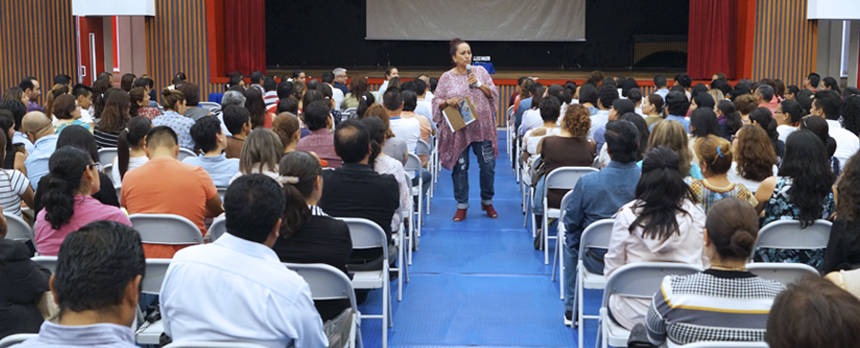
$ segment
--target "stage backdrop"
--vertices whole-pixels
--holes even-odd
[[[430,0],[414,1],[392,0],[367,0],[367,40],[449,40],[455,37],[459,37],[465,40],[486,41],[585,41],[585,0]]]

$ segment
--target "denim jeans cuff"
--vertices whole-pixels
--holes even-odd
[[[457,203],[457,209],[468,209],[469,207],[469,203]]]
[[[492,203],[492,199],[482,199],[481,202],[482,205],[491,205]]]

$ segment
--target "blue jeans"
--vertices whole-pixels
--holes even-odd
[[[565,285],[565,292],[564,309],[576,312],[578,303],[576,296],[577,266],[579,255],[579,241],[582,233],[578,235],[567,235],[563,250],[563,254]],[[583,256],[583,261],[585,269],[593,273],[597,273],[602,274],[603,264],[592,257]],[[605,253],[605,249],[587,249],[586,252],[601,258]]]
[[[432,179],[432,175],[430,171],[424,168],[420,168],[420,173],[422,180],[422,190],[425,196],[428,194]],[[411,183],[413,187],[419,185],[419,177],[415,176]],[[417,209],[417,195],[414,199],[416,204],[415,209]]]
[[[452,178],[454,190],[454,196],[457,202],[457,209],[467,209],[469,206],[468,200],[469,192],[468,171],[470,163],[469,158],[469,149],[471,148],[477,158],[480,169],[480,187],[481,201],[483,205],[492,204],[492,199],[494,195],[494,183],[495,163],[496,161],[491,141],[486,140],[478,142],[473,142],[464,149],[452,170]]]
[[[536,215],[543,215],[543,204],[544,194],[543,190],[545,185],[545,176],[540,179],[535,188],[535,193],[533,199],[533,213]]]

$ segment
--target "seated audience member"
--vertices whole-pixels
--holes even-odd
[[[839,198],[836,204],[836,218],[831,229],[830,238],[824,253],[824,258],[819,270],[821,274],[844,270],[850,270],[860,268],[860,227],[858,219],[860,215],[860,155],[855,154],[848,162],[841,177],[836,184]]]
[[[344,100],[340,107],[345,110],[347,109],[358,108],[360,98],[366,93],[368,92],[368,84],[367,79],[364,75],[360,75],[351,79],[349,83],[349,92],[345,96]]]
[[[677,153],[666,147],[659,147],[650,149],[642,165],[642,175],[636,187],[636,199],[624,205],[616,215],[607,253],[604,258],[604,274],[607,278],[622,265],[639,262],[674,262],[685,263],[701,267],[703,263],[703,230],[706,217],[701,207],[697,204],[680,171],[680,160]],[[609,302],[610,318],[628,330],[632,329],[635,324],[644,322],[650,303],[650,299],[631,298],[612,295]]]
[[[833,187],[834,178],[824,146],[819,137],[810,131],[800,130],[789,135],[786,147],[786,155],[779,169],[779,173],[774,186],[770,190],[773,196],[765,203],[761,223],[762,227],[775,220],[799,220],[802,228],[811,225],[817,219],[828,219],[833,215],[835,208]],[[783,249],[761,248],[756,251],[755,261],[804,263],[816,268],[822,264],[824,249]],[[758,190],[769,190],[763,184]]]
[[[334,101],[332,96],[333,90],[328,84],[322,83],[314,88],[322,95],[323,99],[323,103],[329,107],[330,116],[332,119],[335,126],[341,122],[343,118],[342,113],[335,106],[337,105],[335,99]]]
[[[80,107],[76,105],[76,101],[73,95],[68,94],[64,94],[57,97],[54,101],[52,107],[53,114],[57,121],[53,122],[56,134],[59,134],[66,126],[73,125],[78,125],[92,131],[92,126],[88,123],[81,122],[81,111]]]
[[[184,82],[176,86],[176,89],[182,92],[186,99],[186,110],[183,115],[188,118],[190,118],[195,121],[206,116],[211,116],[211,113],[208,108],[199,107],[200,99],[199,87],[196,84]]]
[[[161,111],[156,107],[150,107],[150,97],[142,87],[134,87],[129,91],[130,103],[131,103],[129,113],[131,117],[143,117],[151,121],[153,119],[161,115]]]
[[[191,135],[200,154],[196,157],[188,157],[183,160],[184,163],[202,167],[210,176],[216,187],[227,187],[232,177],[239,172],[239,165],[240,159],[236,158],[227,158],[223,152],[228,145],[227,138],[223,133],[220,126],[220,122],[215,117],[204,117],[197,120],[191,130]]]
[[[227,145],[225,152],[227,158],[240,158],[241,153],[245,140],[250,133],[252,128],[250,120],[250,113],[244,107],[233,105],[223,108],[222,112],[223,118],[223,123],[231,135],[227,137]]]
[[[56,256],[60,248],[60,245],[66,236],[93,221],[104,220],[114,221],[131,226],[129,219],[119,208],[102,204],[90,196],[99,191],[99,178],[100,164],[92,160],[91,156],[81,149],[69,145],[56,150],[50,161],[50,172],[43,183],[41,204],[45,207],[38,212],[34,229],[37,252],[45,256]]]
[[[539,99],[543,105],[543,108],[540,114],[544,122],[542,126],[531,130],[525,133],[522,143],[523,143],[520,159],[523,163],[523,168],[532,168],[534,161],[540,153],[538,152],[539,145],[546,136],[555,135],[560,133],[561,129],[558,125],[559,112],[553,112],[560,109],[560,102],[554,98]],[[525,182],[532,183],[531,170],[525,170],[523,174]],[[588,152],[592,152],[590,148]]]
[[[146,136],[146,151],[149,161],[136,169],[126,173],[123,179],[122,192],[122,202],[129,214],[175,214],[185,217],[195,224],[204,236],[207,232],[204,221],[205,217],[213,217],[222,213],[222,202],[215,185],[207,172],[199,167],[183,163],[176,159],[179,149],[175,132],[167,126],[159,126],[151,129]],[[148,258],[171,258],[175,252],[188,245],[168,245],[146,244],[144,248]]]
[[[165,275],[160,294],[162,318],[165,332],[174,342],[193,341],[228,341],[254,343],[269,347],[327,347],[328,343],[322,328],[322,320],[314,307],[309,286],[301,276],[285,267],[272,247],[278,239],[285,206],[284,192],[274,180],[263,175],[255,174],[241,177],[231,184],[225,195],[226,232],[213,243],[190,247],[176,253]]]
[[[26,176],[26,167],[24,163],[26,156],[23,144],[15,144],[13,140],[15,136],[15,122],[13,114],[8,110],[4,109],[0,105],[0,132],[6,135],[5,152],[5,158],[2,164],[5,169],[15,169],[25,174]]]
[[[767,316],[773,301],[786,286],[774,281],[761,278],[746,269],[745,264],[754,247],[758,232],[757,212],[745,201],[731,196],[712,205],[705,224],[704,243],[704,252],[710,261],[710,268],[697,274],[682,276],[672,275],[664,277],[660,290],[655,293],[645,321],[649,339],[652,344],[659,346],[668,341],[675,345],[684,345],[700,341],[764,341]],[[689,308],[695,308],[695,315],[689,315]]]
[[[371,153],[369,132],[362,122],[355,120],[346,120],[338,126],[334,134],[334,146],[337,153],[343,160],[343,165],[337,169],[324,171],[322,175],[326,185],[318,204],[327,214],[336,217],[355,217],[368,219],[374,222],[384,230],[391,246],[391,221],[396,210],[400,208],[398,183],[393,176],[377,174],[369,164],[369,160]],[[369,269],[377,268],[381,263],[374,262],[381,256],[381,249],[355,250],[350,258],[350,264],[362,264]],[[389,256],[396,254],[396,248],[390,247]]]
[[[278,114],[273,122],[273,126],[272,130],[277,134],[284,147],[284,154],[290,153],[296,151],[296,147],[300,138],[300,124],[296,116],[285,111],[284,113]]]
[[[698,153],[699,163],[704,179],[689,179],[688,183],[697,202],[701,205],[706,214],[710,207],[718,201],[730,197],[735,197],[748,202],[754,207],[759,207],[759,198],[764,201],[770,198],[770,192],[760,192],[759,197],[755,196],[741,183],[734,183],[729,180],[726,173],[731,167],[733,155],[731,144],[725,139],[712,135],[707,135],[696,142],[695,148]]]
[[[766,132],[777,155],[778,159],[780,159],[784,156],[785,146],[784,142],[779,140],[779,135],[777,129],[777,123],[773,118],[771,112],[766,108],[760,107],[753,110],[749,115],[749,117],[751,124],[762,127]]]
[[[97,146],[93,134],[81,126],[70,126],[57,138],[57,149],[67,146],[75,147],[82,150],[89,155],[93,162],[98,162],[99,158]],[[109,175],[101,171],[98,172],[99,180],[99,190],[91,196],[103,204],[120,207],[119,200],[116,194],[113,183]],[[43,206],[41,202],[41,198],[45,192],[41,190],[35,191],[34,206],[34,211],[38,212]],[[45,176],[40,179],[39,185],[48,181]]]
[[[122,91],[114,91],[107,96],[104,108],[101,113],[100,118],[93,132],[98,148],[117,147],[117,139],[118,135],[126,126],[126,124],[131,117],[129,113],[130,101],[128,94]]]
[[[402,118],[401,116],[403,109],[404,103],[402,94],[399,89],[393,88],[389,88],[383,96],[383,104],[389,117],[389,127],[396,137],[406,140],[407,150],[414,154],[417,142],[421,137],[421,126],[419,121],[415,118]]]
[[[615,99],[612,103],[609,110],[608,121],[618,120],[622,115],[629,112],[631,113],[635,112],[635,104],[631,101],[627,99]],[[593,130],[591,141],[595,148],[597,153],[600,153],[604,143],[605,124]]]
[[[291,97],[293,93],[293,83],[289,81],[284,80],[277,84],[274,91],[276,98],[274,103],[267,104],[266,108],[266,112],[269,113],[278,114],[277,108],[281,101]]]
[[[347,73],[347,69],[339,67],[334,69],[333,70],[334,80],[333,87],[340,90],[344,96],[350,92],[349,88],[346,84],[348,78]]]
[[[165,110],[163,115],[157,117],[152,120],[153,127],[166,126],[171,128],[177,136],[179,146],[192,151],[194,150],[194,144],[190,134],[190,130],[194,123],[193,119],[184,116],[186,109],[186,102],[184,94],[181,91],[174,89],[173,90],[165,88],[162,92],[162,102]]]
[[[0,199],[0,206],[3,212],[22,217],[21,205],[22,201],[29,207],[33,207],[34,192],[26,175],[15,169],[0,169]],[[7,134],[0,132],[0,144],[7,143]],[[7,153],[0,150],[0,163],[2,163]]]
[[[545,94],[547,88],[537,84],[532,88],[533,92],[532,96],[526,99],[529,106],[522,114],[521,121],[517,134],[522,136],[531,130],[540,127],[543,123],[542,119],[540,115],[539,105]]]
[[[70,234],[62,243],[58,257],[56,272],[50,279],[50,289],[60,310],[59,322],[43,321],[38,335],[15,347],[33,348],[50,347],[116,347],[135,348],[135,334],[131,327],[134,322],[140,297],[141,282],[145,274],[145,261],[139,234],[129,226],[111,221],[95,221]]]
[[[428,120],[428,124],[431,128],[432,133],[430,134],[435,134],[437,129],[435,123],[431,121],[432,119],[432,100],[427,98],[428,86],[423,80],[416,78],[414,82],[416,86],[416,106],[414,111],[416,114],[424,116]]]
[[[524,114],[529,109],[538,104],[538,102],[532,103],[534,95],[544,86],[528,77],[523,83],[523,88],[521,92],[520,100],[515,108],[515,113],[514,128],[518,133],[522,126]],[[543,92],[539,92],[542,98]],[[432,85],[431,90],[432,92]],[[596,104],[596,97],[595,102]]]
[[[607,124],[606,145],[611,159],[608,165],[598,172],[583,175],[575,185],[571,199],[565,209],[564,223],[567,231],[564,250],[565,276],[565,325],[574,325],[572,313],[576,311],[576,266],[579,255],[581,234],[590,224],[598,220],[612,217],[622,206],[635,198],[635,191],[642,169],[636,165],[639,149],[639,133],[632,123],[616,121]],[[584,135],[589,127],[588,123],[584,117],[588,117],[587,110],[575,104],[569,108],[565,122],[568,132],[581,138],[580,142],[585,142]],[[604,251],[588,250],[594,257],[583,257],[587,269],[594,273],[603,273],[603,265],[594,260],[602,260]]]
[[[715,108],[716,100],[712,95],[707,92],[701,91],[693,95],[689,109],[690,115],[694,111],[699,108],[705,108],[713,110]],[[700,84],[695,87],[704,86]]]
[[[382,120],[388,130],[386,134],[386,140],[383,145],[382,152],[391,157],[400,160],[403,165],[406,164],[408,157],[408,152],[406,142],[404,139],[396,137],[394,133],[390,131],[389,122],[389,116],[385,109],[380,105],[376,104],[369,107],[361,118],[376,117]]]
[[[849,87],[843,91],[842,116],[842,124],[845,129],[856,135],[860,133],[860,89]]]
[[[26,244],[12,239],[5,239],[8,227],[5,219],[2,215],[3,209],[0,213],[0,277],[4,280],[0,286],[0,300],[3,304],[0,308],[0,339],[12,334],[27,333],[37,333],[43,321],[43,317],[36,305],[49,288],[50,271],[30,260],[30,251]]]
[[[819,117],[811,117],[807,116],[802,118],[798,125],[800,130],[807,130],[811,131],[818,136],[825,146],[826,152],[830,159],[830,165],[834,175],[838,177],[841,172],[844,163],[834,156],[837,148],[837,144],[834,138],[829,135],[829,125],[827,121]]]
[[[329,108],[321,102],[313,102],[308,105],[304,105],[302,119],[310,131],[309,135],[301,138],[296,145],[296,149],[315,153],[322,159],[326,160],[331,168],[336,168],[340,167],[342,160],[335,151],[333,144],[334,144],[333,135],[331,131],[333,124],[330,117]]]
[[[533,211],[536,221],[542,221],[545,180],[547,175],[557,168],[572,166],[585,167],[590,167],[594,160],[591,144],[585,138],[590,125],[590,118],[588,118],[588,111],[581,106],[568,108],[569,112],[565,116],[565,123],[559,135],[548,134],[540,139],[535,149],[543,161],[545,170],[544,176],[540,178],[535,188]],[[541,100],[540,108],[541,114],[547,125],[554,127],[559,114],[560,102],[554,97],[548,97]],[[568,190],[553,189],[548,191],[546,197],[549,208],[558,209],[562,198]],[[534,242],[539,245],[540,235],[542,231],[538,228],[538,235]]]
[[[252,174],[263,174],[275,180],[279,177],[278,168],[280,160],[283,155],[283,146],[277,135],[272,130],[263,128],[258,128],[247,137],[240,156],[239,167],[239,172],[234,175],[231,182],[243,175]]]
[[[72,94],[76,99],[76,103],[81,109],[81,121],[89,124],[92,126],[94,122],[90,112],[93,102],[93,95],[92,90],[89,86],[82,84],[76,84],[72,90]]]
[[[682,124],[674,120],[668,120],[658,123],[652,127],[648,143],[649,150],[658,147],[663,146],[675,151],[680,160],[680,171],[683,177],[689,176],[695,179],[702,179],[701,172],[698,164],[694,161],[688,144],[687,135]]]
[[[690,103],[684,93],[680,92],[672,93],[674,92],[669,92],[665,98],[668,115],[664,119],[668,121],[673,120],[679,122],[684,128],[687,133],[690,133],[690,121],[685,118],[689,108]],[[653,124],[650,130],[653,132],[654,127]]]
[[[226,92],[224,94],[221,101],[221,108],[215,111],[215,116],[218,117],[222,124],[222,128],[228,135],[232,136],[234,134],[226,127],[226,122],[223,111],[230,106],[237,106],[243,109],[246,99],[244,95],[244,88],[239,86],[232,87],[239,90],[229,90]]]
[[[597,141],[593,139],[593,135],[602,127],[604,127],[609,120],[610,114],[610,110],[614,104],[615,101],[619,99],[618,89],[611,85],[604,86],[601,86],[598,90],[598,94],[596,99],[598,111],[591,116],[591,126],[588,137],[593,144],[597,144]]]
[[[774,113],[780,101],[778,97],[774,93],[774,89],[770,86],[766,84],[762,84],[755,90],[754,97],[755,97],[759,107],[763,107]]]
[[[860,300],[831,282],[815,276],[807,276],[801,280],[787,285],[786,290],[781,292],[775,299],[767,320],[765,340],[770,348],[816,347],[850,348],[855,347],[860,339]]]
[[[735,133],[735,137],[732,143],[733,161],[732,165],[727,173],[727,177],[730,182],[741,183],[753,193],[757,193],[759,186],[768,179],[774,177],[778,171],[776,154],[771,142],[763,128],[752,125],[745,125]],[[774,184],[767,184],[768,188]],[[760,200],[760,204],[765,202]]]
[[[330,88],[332,92],[332,96],[331,98],[334,103],[333,105],[335,109],[339,109],[345,97],[345,93],[341,89],[334,86],[332,84],[336,78],[334,73],[330,72],[324,72],[321,77],[322,86],[323,84]]]
[[[33,141],[30,141],[23,128],[23,119],[27,112],[25,104],[17,100],[9,100],[0,103],[0,109],[7,110],[12,114],[14,122],[14,133],[12,137],[12,142],[25,148],[27,154],[32,154],[34,149]],[[10,92],[8,92],[3,96],[8,96]]]
[[[373,170],[380,174],[392,174],[397,181],[399,187],[400,209],[396,209],[391,222],[391,227],[392,231],[398,230],[401,222],[406,223],[402,220],[410,215],[403,216],[402,211],[411,212],[413,208],[413,203],[411,185],[401,162],[389,156],[382,152],[382,147],[386,140],[386,133],[390,131],[385,125],[383,121],[374,117],[369,117],[361,120],[369,132],[370,136],[372,151],[367,163],[373,163]]]
[[[317,158],[311,154],[303,151],[293,151],[284,156],[280,163],[280,181],[284,188],[286,199],[286,207],[283,214],[279,237],[272,248],[282,262],[299,263],[321,263],[328,264],[347,274],[346,264],[352,251],[352,242],[348,226],[342,221],[328,216],[316,204],[323,191],[322,169]],[[314,303],[323,321],[331,320],[351,305],[349,300],[321,300]]]
[[[245,93],[246,100],[244,107],[249,111],[251,123],[253,128],[263,127],[263,128],[271,129],[273,114],[266,111],[265,102],[263,98],[263,93],[257,88],[249,88]]]
[[[152,127],[152,122],[148,119],[140,116],[131,118],[126,127],[119,135],[118,140],[117,155],[112,164],[112,179],[114,184],[121,185],[124,175],[128,172],[146,163],[149,159],[146,154],[145,147],[145,140],[147,134]]]
[[[860,148],[860,140],[858,136],[843,128],[838,120],[840,116],[841,108],[841,101],[839,96],[835,92],[827,90],[816,92],[812,104],[811,115],[821,117],[826,119],[829,127],[829,134],[836,140],[837,148],[834,156],[839,159],[840,163],[845,163],[849,157],[856,153]]]
[[[713,108],[703,108],[690,111],[690,127],[691,131],[688,137],[690,151],[694,162],[699,163],[699,158],[696,149],[696,144],[698,140],[707,137],[708,135],[721,136],[718,120]],[[701,92],[697,97],[701,95]]]
[[[646,124],[648,125],[649,129],[652,125],[661,121],[665,118],[663,116],[664,102],[663,97],[655,93],[651,93],[647,98],[643,98],[643,101],[641,109],[645,117]]]
[[[55,150],[58,137],[55,133],[50,120],[44,113],[38,112],[30,112],[25,115],[21,122],[21,129],[33,145],[32,151],[28,151],[28,156],[25,162],[28,177],[34,190],[38,190],[38,184],[40,179],[48,173],[49,169],[49,159]]]
[[[716,106],[714,109],[720,128],[720,132],[721,136],[731,141],[736,132],[744,125],[742,120],[740,114],[735,107],[734,103],[726,99],[724,99],[717,102]]]
[[[423,115],[417,113],[416,107],[417,105],[417,95],[412,91],[402,91],[403,107],[400,117],[403,119],[417,119],[420,125],[420,139],[428,143],[429,144],[431,135],[435,134],[435,131],[431,125],[430,119]],[[426,159],[424,159],[425,163]]]
[[[656,89],[654,93],[660,96],[665,99],[669,91],[667,84],[667,78],[663,75],[658,75],[653,78],[654,84]]]
[[[773,115],[774,119],[776,120],[778,125],[776,129],[779,135],[778,139],[784,143],[788,136],[788,135],[797,130],[797,126],[805,112],[798,102],[794,100],[787,100],[778,104],[777,108]]]

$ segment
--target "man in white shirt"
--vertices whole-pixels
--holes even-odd
[[[165,332],[176,342],[195,340],[247,342],[269,347],[323,348],[328,345],[321,318],[315,308],[308,285],[301,276],[285,267],[271,248],[278,237],[285,201],[282,189],[273,179],[260,174],[243,175],[232,183],[225,194],[226,232],[213,243],[186,248],[176,253],[165,276],[160,293],[162,318]]]
[[[421,80],[425,83],[426,87],[426,91],[424,95],[424,98],[429,101],[432,102],[434,95],[431,90],[435,90],[435,84],[431,84],[431,80],[429,76],[425,74],[421,74],[416,78]]]
[[[414,154],[417,142],[420,138],[421,133],[420,126],[420,122],[414,118],[401,118],[404,103],[400,89],[392,88],[383,93],[383,104],[389,117],[389,127],[396,137],[402,139],[407,143],[407,151]]]
[[[81,109],[81,116],[80,120],[85,123],[93,125],[94,121],[91,115],[90,110],[93,103],[93,97],[92,90],[90,87],[83,84],[79,84],[74,87],[72,94],[76,99],[77,104]]]
[[[333,72],[323,72],[321,79],[322,83],[326,84],[331,87],[332,93],[332,98],[334,102],[335,109],[340,109],[342,103],[344,99],[344,94],[341,89],[334,87],[333,84],[335,77]]]
[[[598,90],[598,95],[597,106],[599,111],[591,116],[591,126],[587,137],[589,141],[593,141],[593,133],[599,128],[604,127],[609,120],[609,113],[614,101],[619,99],[617,89],[612,86],[601,86]]]
[[[829,135],[835,139],[837,146],[834,156],[839,159],[840,163],[844,166],[848,159],[856,153],[860,148],[860,140],[856,135],[842,127],[838,120],[840,116],[841,104],[841,100],[839,96],[835,91],[827,90],[823,90],[815,93],[811,109],[811,115],[822,117],[826,119],[829,127]]]

